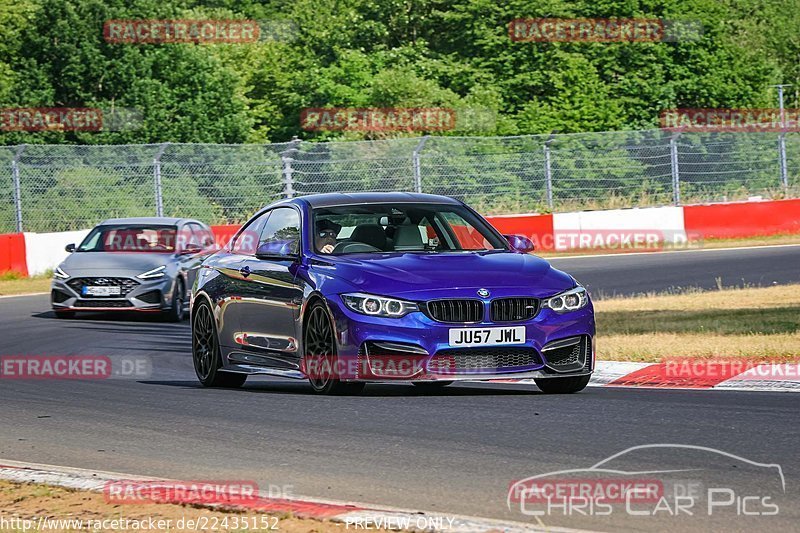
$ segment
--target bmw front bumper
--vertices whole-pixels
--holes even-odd
[[[334,317],[340,366],[340,379],[348,381],[457,381],[539,379],[591,375],[595,363],[594,346],[595,324],[591,302],[581,310],[560,314],[548,309],[541,309],[531,320],[511,322],[494,322],[487,320],[469,324],[438,322],[419,310],[400,318],[383,318],[356,313],[335,298],[330,298],[328,305]],[[454,348],[449,341],[451,328],[509,328],[521,326],[525,329],[524,344]]]

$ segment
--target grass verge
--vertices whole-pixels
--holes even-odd
[[[230,531],[235,530],[253,532],[259,531],[314,532],[326,533],[336,531],[342,531],[344,527],[333,522],[254,512],[238,512],[170,504],[136,504],[124,505],[107,503],[103,494],[40,484],[16,483],[0,480],[0,507],[6,520],[16,517],[33,521],[26,531],[36,530],[40,517],[46,516],[49,524],[43,530],[70,532],[100,530],[104,532],[129,531],[166,531],[162,526],[155,529],[148,527],[150,520],[170,520],[170,531]],[[108,520],[101,529],[93,529],[91,525],[104,520]],[[178,527],[179,523],[188,526],[191,520],[200,527]],[[23,531],[22,522],[19,527],[6,529],[2,531]],[[144,527],[135,527],[133,521],[137,521]],[[240,528],[233,527],[237,518]],[[77,520],[82,520],[82,527],[78,527]],[[124,520],[128,520],[128,527],[114,527],[126,525]],[[242,527],[246,520],[249,527]]]
[[[665,357],[742,357],[755,360],[800,361],[800,284],[762,288],[726,289],[711,291],[691,291],[685,294],[647,295],[628,298],[601,299],[594,302],[597,315],[597,354],[599,359],[611,360],[657,362]]]
[[[52,275],[52,271],[48,271],[43,274],[28,278],[14,272],[8,272],[0,273],[0,296],[49,292]]]

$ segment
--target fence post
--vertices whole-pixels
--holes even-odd
[[[789,188],[787,171],[786,148],[785,139],[786,135],[786,131],[782,131],[779,136],[779,150],[780,166],[781,180],[784,191],[784,196],[788,198]]]
[[[160,160],[164,152],[170,143],[162,143],[160,146],[153,163],[154,167],[154,187],[156,207],[156,217],[163,217],[163,196],[162,191],[161,168],[161,162]]]
[[[414,182],[414,188],[416,193],[422,193],[422,180],[421,175],[420,154],[425,144],[430,137],[431,136],[427,135],[422,137],[412,153],[412,159]]]
[[[294,172],[292,164],[294,160],[294,157],[299,149],[299,146],[302,141],[295,136],[294,136],[290,142],[291,146],[289,149],[281,153],[281,157],[283,165],[284,193],[285,198],[293,198],[295,194],[294,186],[293,173]]]
[[[779,159],[781,180],[784,191],[784,195],[788,198],[788,181],[787,170],[786,153],[785,138],[786,132],[785,123],[784,100],[784,88],[791,87],[791,84],[779,84],[771,86],[778,89],[778,97],[780,113],[780,118],[781,132],[778,139],[779,143]]]
[[[545,141],[543,149],[544,149],[545,179],[546,199],[548,208],[552,211],[554,206],[553,203],[553,184],[552,180],[551,157],[550,145],[555,138],[555,134],[551,134],[547,141]]]
[[[11,164],[13,188],[13,198],[15,210],[16,233],[23,233],[23,223],[21,197],[21,190],[19,172],[19,160],[27,145],[23,144],[18,146],[13,160]]]
[[[670,156],[673,193],[673,202],[675,206],[679,206],[681,204],[679,172],[678,151],[677,141],[680,136],[680,131],[670,137]]]

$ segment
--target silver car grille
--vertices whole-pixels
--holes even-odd
[[[70,287],[83,298],[94,298],[91,296],[86,296],[82,295],[82,290],[84,286],[120,286],[120,295],[114,297],[124,297],[139,285],[139,282],[131,278],[113,277],[82,277],[71,279],[67,283]],[[109,298],[107,296],[103,298]]]

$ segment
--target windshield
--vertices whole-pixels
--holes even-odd
[[[175,252],[177,230],[175,226],[127,225],[120,226],[98,226],[90,232],[77,249],[80,252],[132,252],[155,253],[171,253]]]
[[[486,222],[462,206],[447,204],[398,204],[353,205],[318,208],[313,210],[314,228],[314,249],[319,253],[332,254],[397,252],[408,253],[464,252],[471,251],[508,250],[507,244],[491,230]]]

